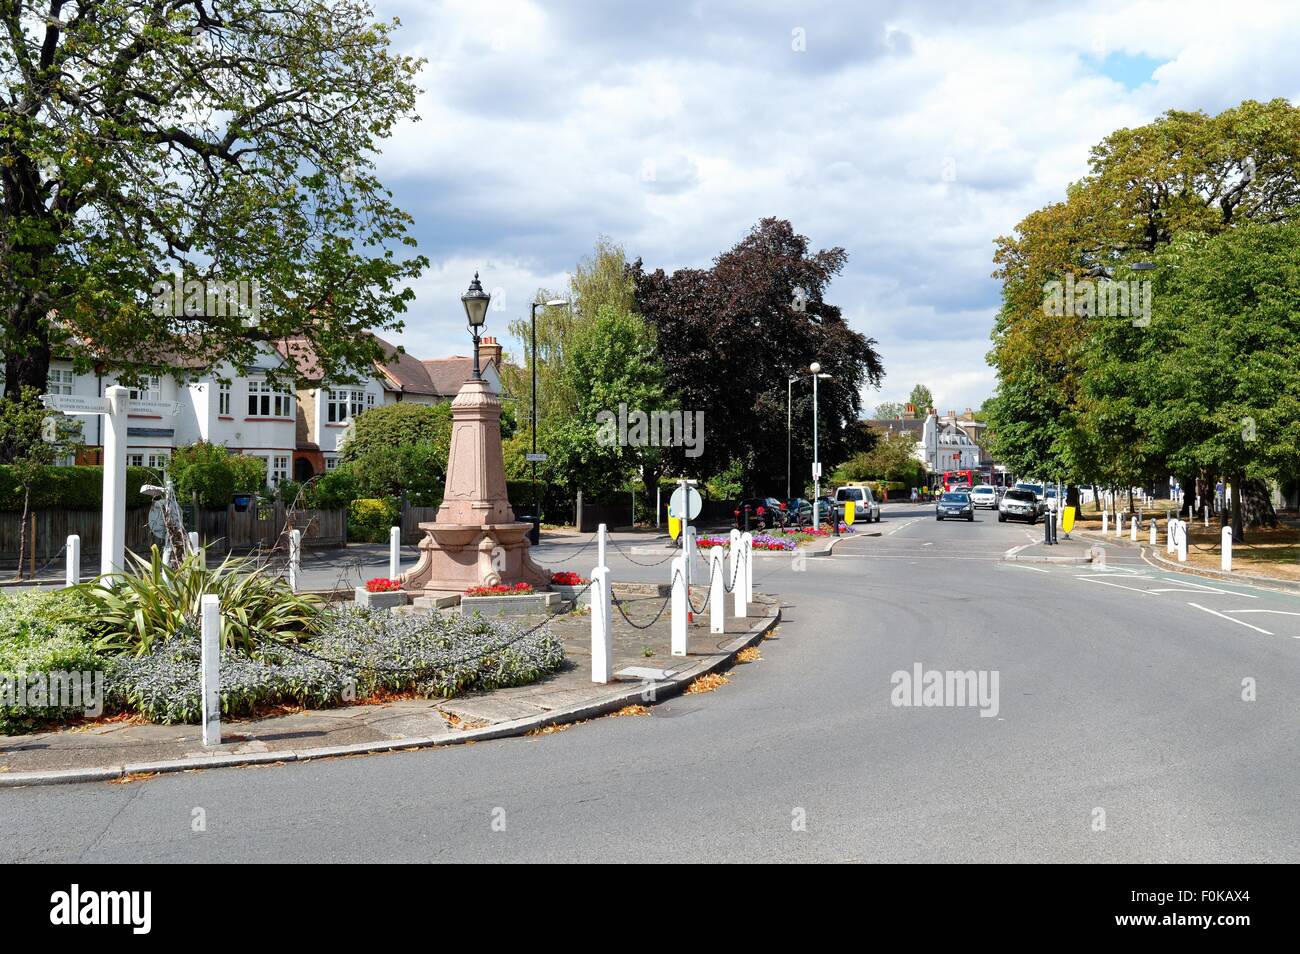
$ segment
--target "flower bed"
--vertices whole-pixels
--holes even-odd
[[[366,582],[365,587],[366,591],[370,593],[380,593],[395,592],[401,590],[401,585],[399,581],[395,579],[380,577],[370,579]]]
[[[518,596],[534,594],[535,590],[532,585],[524,582],[511,585],[476,586],[465,589],[465,596],[474,597],[501,596]]]
[[[583,577],[578,573],[569,571],[553,572],[550,583],[553,585],[571,587],[583,586],[591,582],[589,579]]]
[[[782,537],[766,534],[759,534],[752,537],[753,549],[761,551],[790,551],[796,549],[798,545],[798,541],[792,537]],[[715,547],[729,548],[730,542],[729,537],[710,537],[706,536],[696,538],[696,546],[700,549],[709,549]]]

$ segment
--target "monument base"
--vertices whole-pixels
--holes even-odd
[[[458,524],[427,522],[418,525],[425,535],[419,546],[420,554],[417,563],[400,578],[404,588],[413,593],[422,591],[425,596],[434,597],[458,594],[473,586],[513,585],[523,581],[542,591],[549,585],[550,574],[531,559],[527,536],[532,524],[521,522],[490,524]]]

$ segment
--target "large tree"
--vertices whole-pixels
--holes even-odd
[[[260,344],[305,335],[328,370],[343,374],[381,356],[365,329],[397,328],[422,257],[400,258],[409,220],[374,176],[371,155],[398,121],[413,116],[419,61],[389,51],[392,24],[377,23],[363,0],[0,0],[0,256],[0,347],[5,357],[5,392],[13,397],[26,385],[44,390],[51,356],[67,353],[81,364],[136,373],[174,370],[176,353],[209,365],[227,359],[242,370],[256,361]],[[180,297],[165,290],[182,282]]]
[[[808,477],[812,453],[812,387],[806,371],[816,361],[831,378],[819,386],[820,454],[827,475],[835,464],[866,445],[862,429],[851,426],[860,416],[860,390],[880,383],[884,371],[874,341],[847,327],[839,307],[825,300],[826,288],[848,258],[842,247],[810,252],[808,239],[796,233],[788,221],[766,217],[734,247],[718,256],[710,268],[646,272],[639,259],[632,268],[639,310],[656,331],[667,375],[667,388],[685,412],[704,411],[706,438],[702,456],[688,457],[678,449],[670,456],[673,469],[701,479],[725,470],[736,460],[744,466],[746,490],[774,492],[785,486],[787,391],[789,375],[802,375],[793,385],[794,472],[800,484]]]

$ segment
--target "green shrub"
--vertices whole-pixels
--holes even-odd
[[[386,543],[389,539],[389,530],[400,520],[400,505],[398,501],[386,498],[358,498],[349,504],[347,525],[348,539],[355,542]]]
[[[234,488],[234,474],[230,461],[230,455],[225,447],[204,442],[199,442],[189,446],[177,448],[172,455],[169,468],[178,498],[188,503],[197,492],[200,506],[211,509],[223,509],[230,503]]]
[[[234,455],[229,458],[233,481],[233,493],[259,493],[264,490],[267,484],[266,473],[266,463],[262,458],[240,455]]]
[[[41,469],[38,479],[32,485],[31,510],[98,510],[102,505],[103,469],[99,466],[50,466]],[[21,512],[23,505],[23,490],[21,482],[11,465],[0,465],[0,510]],[[158,472],[148,468],[127,467],[126,504],[128,508],[146,506],[152,501],[139,491],[143,484],[158,482]]]
[[[104,662],[95,651],[92,640],[83,621],[89,614],[74,591],[43,591],[37,590],[0,595],[0,679],[8,680],[23,674],[61,672],[95,672],[104,670]],[[0,703],[0,734],[10,734],[30,731],[49,721],[65,720],[83,714],[54,706],[28,706],[24,698]]]
[[[357,482],[349,468],[342,467],[333,471],[327,471],[309,485],[306,496],[307,506],[312,509],[329,510],[345,509],[358,497]]]
[[[221,604],[222,644],[255,655],[268,642],[301,639],[314,633],[319,625],[322,604],[318,598],[292,592],[284,582],[273,577],[249,559],[226,558],[217,568],[204,567],[202,554],[189,555],[175,571],[166,566],[156,545],[148,561],[129,553],[132,570],[83,584],[78,589],[90,608],[88,627],[96,637],[96,648],[115,652],[148,653],[156,643],[165,641],[199,619],[204,594],[218,595]]]

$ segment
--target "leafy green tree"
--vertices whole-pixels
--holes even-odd
[[[831,482],[859,482],[875,480],[890,481],[899,481],[912,485],[920,484],[924,473],[921,463],[914,455],[915,441],[913,437],[904,433],[893,432],[881,436],[871,450],[854,455],[837,468]]]
[[[906,416],[906,409],[904,404],[896,402],[885,402],[876,406],[874,414],[877,419],[900,419]]]
[[[343,447],[342,467],[350,473],[359,494],[366,497],[406,497],[415,505],[432,505],[441,500],[446,478],[452,420],[450,404],[422,405],[406,401],[371,409],[356,418],[353,431]]]
[[[930,409],[934,407],[934,399],[929,388],[922,384],[917,384],[912,390],[908,401],[914,406],[914,414],[918,417],[925,417]]]
[[[393,24],[376,23],[365,0],[251,0],[27,2],[0,0],[0,71],[6,79],[0,98],[0,348],[5,358],[5,393],[14,397],[27,385],[43,391],[54,351],[127,375],[174,371],[178,352],[211,365],[227,359],[242,371],[255,363],[264,344],[304,335],[332,376],[367,367],[380,351],[364,330],[395,328],[413,293],[403,283],[419,274],[423,257],[399,258],[409,220],[374,175],[370,157],[398,123],[414,116],[419,61],[390,52]],[[174,279],[181,281],[181,308],[175,308]]]

